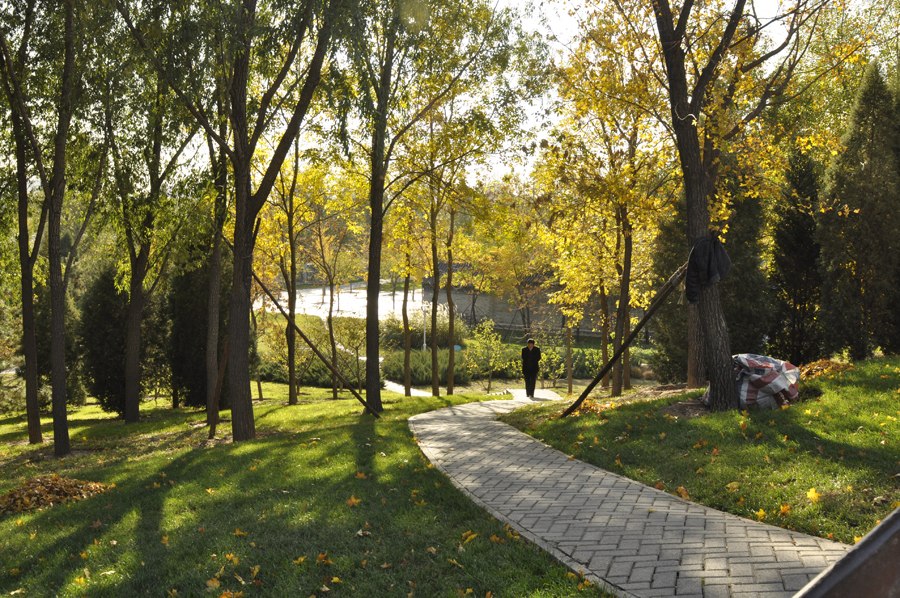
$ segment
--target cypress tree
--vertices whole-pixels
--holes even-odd
[[[103,410],[123,415],[125,406],[125,377],[124,373],[125,331],[128,301],[127,294],[118,290],[115,283],[116,268],[108,263],[88,285],[82,300],[79,336],[81,352],[90,394],[97,398]]]
[[[833,160],[826,173],[818,211],[816,236],[821,246],[822,304],[826,335],[826,348],[833,351],[848,349],[852,359],[866,358],[879,344],[896,351],[892,309],[897,298],[897,273],[900,257],[900,179],[895,149],[898,131],[893,98],[877,66],[874,62],[867,69],[852,111],[848,128],[842,139],[843,150]]]
[[[776,222],[773,233],[773,255],[769,265],[768,277],[773,305],[773,314],[767,352],[772,356],[799,365],[814,361],[822,357],[822,328],[817,316],[820,294],[821,279],[818,266],[820,248],[815,236],[816,224],[812,212],[818,204],[819,177],[813,160],[804,153],[797,151],[790,156],[786,178],[788,183],[784,195],[776,208]]]

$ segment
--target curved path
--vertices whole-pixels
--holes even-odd
[[[690,596],[695,598],[742,597],[789,597],[849,550],[849,546],[737,517],[692,503],[569,457],[496,420],[497,415],[531,403],[521,391],[511,391],[515,399],[474,403],[450,407],[412,417],[408,422],[426,456],[474,501],[574,570],[582,570],[586,577],[605,584],[610,592],[625,597]],[[560,398],[550,391],[538,391],[538,399]]]

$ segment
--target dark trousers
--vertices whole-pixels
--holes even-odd
[[[526,395],[530,397],[534,396],[536,382],[537,372],[524,372],[524,376],[526,388]]]

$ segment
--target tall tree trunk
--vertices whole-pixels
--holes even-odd
[[[601,329],[602,338],[601,345],[602,358],[604,364],[609,362],[609,348],[610,322],[608,298],[604,286],[601,286],[600,290],[601,310],[601,316],[602,320]],[[602,387],[607,388],[610,386],[610,381],[609,372],[602,377]]]
[[[261,383],[261,377],[259,368],[257,368],[256,375],[256,382],[258,393],[258,398],[261,402],[263,399],[263,393]],[[254,335],[258,337],[259,331],[257,321],[254,311],[251,304],[250,314]],[[226,344],[227,342],[227,336],[226,338]]]
[[[567,324],[566,351],[566,362],[568,385],[568,395],[571,396],[573,391],[573,382],[572,359],[572,328]]]
[[[439,373],[437,331],[437,311],[439,299],[440,283],[439,258],[437,244],[436,230],[437,226],[436,220],[437,216],[436,211],[433,207],[430,213],[431,241],[431,251],[432,255],[433,275],[431,321],[431,329],[432,333],[431,344],[431,370],[432,388],[433,396],[440,396],[439,383]]]
[[[290,258],[291,265],[287,265],[282,258],[280,266],[283,278],[288,295],[288,316],[285,331],[287,346],[287,355],[289,395],[289,405],[297,405],[296,352],[296,332],[294,326],[296,319],[296,282],[295,273],[294,258],[293,254]],[[288,213],[289,239],[293,239],[292,228],[290,221],[293,217],[290,209]],[[295,251],[292,246],[291,252]]]
[[[335,290],[334,278],[329,277],[329,284],[330,294],[328,314],[326,320],[331,350],[331,363],[333,368],[331,373],[332,385],[332,395],[334,400],[338,400],[338,381],[336,373],[337,369],[337,349],[334,331],[333,317]]]
[[[50,186],[48,241],[49,274],[51,302],[51,380],[54,429],[54,453],[59,457],[71,452],[66,409],[65,320],[65,290],[63,282],[60,240],[61,232],[61,217],[66,185],[66,151],[72,108],[72,96],[74,84],[75,35],[74,26],[74,4],[72,0],[66,0],[65,5],[64,43],[65,51],[58,115],[58,125],[54,142],[54,161]]]
[[[622,266],[620,280],[620,291],[616,316],[616,329],[614,341],[614,352],[618,352],[627,334],[628,328],[628,310],[630,299],[630,281],[632,254],[632,229],[627,211],[624,206],[619,206],[617,219],[621,228],[624,246]],[[617,360],[613,370],[613,376],[611,396],[621,396],[623,388],[623,360]]]
[[[704,384],[705,378],[705,367],[704,340],[699,319],[699,304],[694,304],[688,303],[687,310],[688,339],[688,358],[687,381],[687,388],[692,389],[699,388]]]
[[[231,347],[228,356],[227,374],[232,416],[232,436],[235,441],[249,440],[255,438],[255,425],[250,388],[249,347],[249,332],[251,303],[250,296],[254,239],[253,230],[253,214],[248,214],[250,182],[249,163],[246,168],[235,172],[235,201],[236,211],[234,237],[234,270],[229,310],[228,336]]]
[[[35,261],[41,242],[46,216],[46,210],[42,209],[41,219],[36,232],[34,242],[34,251],[32,255],[29,228],[29,204],[26,141],[18,111],[11,95],[8,92],[10,102],[14,107],[11,113],[16,147],[16,155],[18,206],[18,241],[20,272],[20,282],[22,309],[22,342],[25,366],[26,410],[29,444],[43,443],[38,398],[37,359],[34,312],[34,293],[33,274]]]
[[[454,386],[455,348],[455,312],[452,293],[453,254],[452,247],[454,232],[456,210],[451,207],[449,211],[450,215],[449,231],[447,239],[447,250],[448,270],[446,287],[446,291],[448,310],[448,325],[449,347],[447,383],[447,395],[452,395]]]
[[[218,349],[219,325],[219,299],[221,288],[222,245],[221,237],[224,214],[222,219],[219,218],[219,203],[224,196],[224,189],[217,189],[215,227],[212,250],[209,262],[209,277],[207,303],[207,323],[205,356],[206,366],[206,397],[207,425],[211,427],[218,423],[218,400],[216,396],[216,386],[219,379],[218,365],[219,360]]]
[[[150,247],[148,242],[142,243],[137,254],[132,253],[130,267],[131,273],[129,303],[126,324],[125,375],[125,423],[136,423],[140,420],[141,376],[140,352],[141,342],[141,325],[144,302],[144,281],[147,273]],[[129,234],[129,245],[133,237]]]
[[[404,333],[404,392],[405,396],[411,396],[411,377],[410,364],[412,340],[408,314],[408,302],[410,282],[409,263],[410,265],[410,254],[406,253],[407,263],[407,273],[404,279],[404,284],[402,306],[402,317]]]
[[[396,32],[392,26],[388,32],[383,64],[376,92],[377,100],[372,138],[370,190],[369,194],[370,216],[370,238],[368,258],[367,302],[366,315],[366,346],[367,350],[366,373],[366,403],[376,412],[383,411],[380,391],[381,387],[379,356],[379,306],[381,259],[383,231],[385,180],[388,165],[386,157],[387,115],[392,82]]]
[[[33,281],[34,267],[42,240],[46,219],[49,198],[45,196],[41,209],[40,219],[33,242],[33,253],[29,231],[28,152],[28,140],[25,133],[23,119],[26,115],[20,114],[20,98],[11,79],[21,80],[28,51],[28,46],[33,28],[35,0],[30,0],[25,10],[25,21],[15,64],[7,62],[4,54],[0,52],[0,73],[8,102],[15,146],[18,224],[18,240],[20,272],[20,283],[22,307],[22,344],[25,367],[26,413],[29,443],[36,444],[44,442],[41,430],[38,396],[37,355],[34,315],[34,288]]]
[[[623,353],[623,389],[628,390],[632,388],[631,380],[630,361],[630,354],[631,350],[629,345]],[[626,312],[625,323],[624,338],[628,337],[630,333],[630,306],[626,304]]]
[[[697,116],[701,113],[708,88],[714,81],[717,62],[710,62],[703,70],[702,87],[688,88],[685,51],[682,45],[684,35],[681,29],[685,24],[681,16],[676,23],[667,1],[653,3],[669,88],[669,96],[673,127],[683,176],[687,210],[687,234],[689,247],[694,247],[698,240],[710,234],[708,199],[715,186],[715,166],[718,151],[707,146],[707,154],[702,153],[696,123]],[[739,404],[733,381],[730,341],[717,288],[713,286],[700,291],[699,316],[700,328],[704,338],[707,373],[710,379],[710,407],[714,410],[737,409]],[[746,0],[737,0],[731,11],[720,41],[720,48],[727,48],[734,36],[743,14]],[[724,53],[717,50],[709,60],[719,61]]]

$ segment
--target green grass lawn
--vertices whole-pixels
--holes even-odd
[[[581,581],[540,550],[522,540],[469,501],[422,456],[406,422],[415,413],[486,398],[478,395],[431,398],[406,398],[385,392],[386,408],[380,421],[364,414],[355,400],[324,401],[327,391],[303,389],[301,406],[286,406],[284,386],[266,385],[264,396],[274,398],[255,405],[257,440],[241,443],[207,443],[203,412],[144,404],[141,423],[128,426],[92,405],[70,413],[69,421],[74,455],[61,459],[52,458],[52,448],[27,446],[23,416],[0,418],[0,496],[36,476],[50,474],[116,485],[108,492],[40,511],[0,514],[0,594],[35,597],[56,596],[267,596],[454,597],[460,595],[534,597],[603,596],[595,586],[579,588]],[[230,433],[230,423],[221,423],[220,434]],[[45,434],[51,435],[50,419],[44,418]]]
[[[767,411],[710,413],[698,418],[671,417],[663,409],[683,397],[610,405],[597,412],[560,419],[561,405],[543,405],[506,414],[502,419],[566,453],[610,471],[675,494],[689,496],[692,501],[744,517],[851,544],[869,531],[900,503],[900,359],[875,359],[856,364],[857,368],[807,383],[801,380],[801,396],[816,394],[809,389],[818,388],[823,393],[780,411]]]

